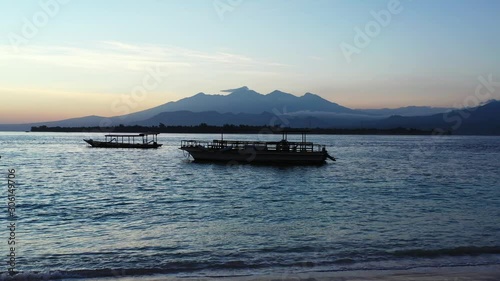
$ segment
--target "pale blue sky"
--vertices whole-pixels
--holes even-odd
[[[143,84],[153,68],[161,67],[162,76],[139,98],[129,100],[132,112],[203,92],[215,94],[224,89],[247,86],[261,93],[267,93],[277,89],[297,95],[313,92],[331,101],[353,108],[394,107],[412,105],[459,106],[474,90],[478,83],[477,77],[492,74],[495,81],[500,81],[500,1],[490,0],[418,0],[400,0],[400,13],[392,15],[387,25],[382,27],[348,60],[342,51],[341,44],[355,46],[356,28],[363,29],[375,20],[372,12],[387,11],[392,0],[350,1],[314,0],[181,0],[177,1],[85,0],[60,1],[54,0],[28,1],[0,0],[0,95],[10,97],[2,102],[0,110],[0,123],[53,120],[94,114],[108,116],[116,115],[112,105],[132,95],[135,88]],[[37,31],[26,34],[26,26],[31,23]],[[43,3],[51,3],[49,10],[43,8]],[[216,6],[226,11],[218,13]],[[500,88],[495,94],[500,99]]]

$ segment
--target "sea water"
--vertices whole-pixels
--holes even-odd
[[[3,203],[1,237],[2,279],[7,280],[10,250],[8,224],[15,221],[15,271],[27,279],[62,279],[163,274],[175,276],[231,276],[275,273],[284,275],[299,272],[402,268],[500,264],[500,138],[477,136],[364,136],[310,135],[307,140],[327,145],[327,151],[338,159],[322,166],[288,167],[194,163],[179,148],[182,139],[211,140],[221,136],[206,134],[160,134],[159,141],[164,147],[150,150],[90,148],[82,138],[100,139],[103,134],[2,132],[0,136],[0,168],[4,179],[0,185]],[[15,217],[8,216],[8,178],[13,169],[15,176]],[[246,140],[279,140],[280,136],[254,135],[225,135],[223,139]]]

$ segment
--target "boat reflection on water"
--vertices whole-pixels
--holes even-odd
[[[267,164],[294,165],[320,165],[326,163],[326,159],[330,159],[335,162],[335,158],[329,155],[324,145],[315,144],[311,142],[307,142],[305,132],[300,132],[302,135],[302,140],[297,142],[287,140],[287,134],[292,132],[283,132],[282,140],[273,142],[251,141],[242,141],[224,140],[222,136],[220,140],[207,141],[189,140],[182,140],[180,149],[189,153],[196,162],[233,162],[244,163]]]

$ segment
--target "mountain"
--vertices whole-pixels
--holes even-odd
[[[237,89],[224,90],[221,92],[229,92],[229,95],[208,95],[204,93],[199,93],[193,96],[176,101],[167,103],[150,109],[139,112],[126,115],[122,119],[131,122],[145,120],[163,112],[189,111],[198,112],[215,111],[221,113],[244,113],[259,114],[265,112],[276,112],[283,113],[302,111],[320,111],[340,113],[355,113],[356,111],[326,100],[315,94],[307,93],[302,96],[298,97],[291,94],[276,90],[266,95],[258,93],[245,86]]]
[[[358,114],[353,110],[339,105],[326,100],[317,95],[311,93],[307,93],[300,97],[287,93],[276,90],[266,95],[261,94],[254,91],[245,86],[237,89],[223,90],[229,95],[210,95],[203,93],[199,93],[193,96],[173,102],[169,102],[159,106],[145,110],[129,114],[107,118],[96,116],[89,116],[58,121],[16,125],[17,126],[7,126],[6,129],[27,130],[32,126],[38,126],[42,125],[67,127],[88,126],[99,126],[101,123],[113,126],[121,124],[136,124],[154,117],[164,112],[183,112],[188,111],[195,112],[207,112],[214,111],[222,114],[229,113],[240,114],[238,113],[255,114],[260,114],[264,112],[269,112],[275,115],[281,115],[296,112],[326,112],[344,114]],[[204,121],[202,117],[199,123]],[[305,119],[303,117],[295,119]]]
[[[121,124],[128,125],[157,125],[161,123],[168,125],[198,125],[203,122],[212,125],[221,125],[228,124],[241,125],[279,125],[293,127],[350,128],[374,128],[387,129],[399,127],[427,130],[438,128],[445,130],[451,130],[455,134],[500,134],[500,101],[492,101],[476,108],[453,110],[446,108],[420,107],[413,106],[396,109],[362,110],[354,110],[326,100],[315,94],[307,93],[301,96],[297,96],[277,90],[265,95],[256,92],[245,87],[234,89],[224,90],[228,95],[209,95],[202,93],[174,102],[170,102],[150,109],[126,115],[111,117],[90,116],[59,121],[12,125],[0,125],[0,130],[29,130],[31,126],[70,127],[117,126]]]
[[[198,125],[201,123],[205,123],[209,125],[214,125],[221,126],[226,124],[235,125],[270,126],[275,126],[279,125],[285,127],[306,127],[310,126],[319,127],[327,127],[328,124],[319,119],[312,117],[299,117],[280,115],[278,116],[272,113],[264,112],[259,114],[243,113],[219,113],[215,111],[200,112],[182,111],[177,111],[175,112],[164,112],[146,120],[134,123],[131,125],[156,126],[161,123],[168,126],[170,125],[179,126],[191,126]]]
[[[173,102],[169,102],[153,108],[125,115],[111,117],[89,116],[58,121],[13,125],[0,125],[0,129],[11,130],[29,130],[31,126],[39,126],[44,125],[52,127],[56,126],[67,127],[96,126],[115,126],[121,124],[154,124],[155,120],[161,120],[165,125],[170,123],[163,117],[168,116],[174,120],[178,120],[171,114],[164,114],[162,118],[157,115],[167,112],[177,112],[178,115],[185,116],[197,124],[211,118],[219,124],[230,123],[240,119],[241,124],[253,124],[252,117],[259,121],[265,112],[273,114],[274,118],[277,116],[298,113],[298,116],[289,116],[288,118],[300,123],[298,120],[310,120],[302,124],[315,124],[327,126],[327,123],[319,121],[322,117],[315,117],[314,114],[346,114],[357,115],[356,111],[326,100],[315,94],[307,93],[300,97],[277,90],[265,95],[256,92],[245,86],[237,89],[223,90],[228,95],[209,95],[202,93]],[[268,124],[272,120],[268,118],[263,124]],[[185,111],[204,114],[189,114]],[[223,114],[216,118],[215,113]],[[253,114],[252,116],[240,114]],[[230,113],[235,115],[223,115]]]
[[[422,129],[433,129],[450,130],[453,134],[468,135],[500,135],[500,101],[495,100],[478,107],[455,110],[445,113],[423,116],[406,117],[404,116],[394,116],[372,123],[371,126],[379,128],[393,128],[398,127]]]
[[[242,124],[249,125],[277,125],[293,127],[348,128],[366,128],[389,129],[400,127],[427,130],[440,129],[444,131],[450,131],[454,134],[467,135],[475,134],[482,135],[500,135],[500,101],[492,101],[484,105],[474,108],[456,109],[448,112],[422,116],[404,116],[396,115],[381,119],[379,116],[361,115],[354,111],[347,113],[340,113],[324,111],[299,111],[284,114],[278,111],[273,112],[251,113],[220,113],[216,111],[207,111],[199,112],[185,111],[163,112],[145,120],[133,122],[124,122],[118,117],[106,119],[116,125],[120,124],[155,125],[161,123],[168,125],[180,125],[189,126],[204,123],[211,125],[220,125],[229,124],[238,125]],[[290,97],[285,93],[275,91],[269,95],[273,95],[275,100],[293,100],[294,96]],[[87,121],[77,120],[65,120],[62,124],[83,124]],[[317,99],[317,96],[305,94],[306,98]],[[93,122],[99,121],[99,117],[88,118]],[[46,123],[50,126],[55,126],[54,124]]]

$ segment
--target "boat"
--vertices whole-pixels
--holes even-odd
[[[222,135],[220,140],[207,141],[191,140],[182,140],[180,149],[190,154],[193,158],[195,162],[219,162],[234,163],[269,164],[300,165],[320,165],[326,163],[326,158],[336,162],[334,157],[330,156],[326,150],[326,146],[312,143],[306,141],[306,134],[302,132],[302,139],[300,142],[288,141],[286,132],[284,132],[282,140],[273,142],[251,141],[240,141],[224,140]]]
[[[158,148],[162,146],[162,144],[158,144],[157,139],[158,133],[141,133],[139,134],[107,134],[104,141],[98,141],[91,139],[84,139],[84,141],[93,147],[114,148],[139,148],[143,149]]]

